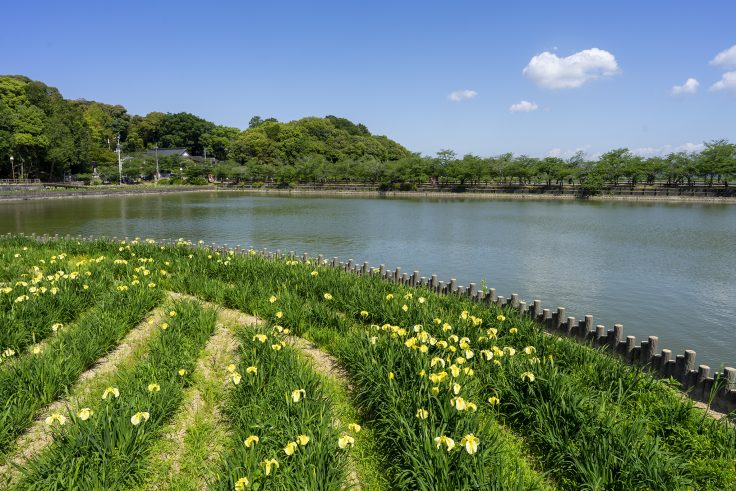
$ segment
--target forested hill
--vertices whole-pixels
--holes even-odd
[[[92,161],[101,164],[116,161],[115,149],[118,135],[124,152],[133,153],[157,146],[161,148],[186,147],[191,155],[202,155],[206,152],[209,157],[241,163],[255,161],[260,164],[293,164],[308,157],[316,156],[327,162],[333,163],[366,159],[383,162],[398,160],[412,155],[406,148],[384,136],[373,136],[365,126],[336,116],[310,117],[286,123],[254,116],[245,130],[219,125],[188,113],[170,113],[152,112],[142,116],[128,114],[126,107],[84,100],[66,100],[57,89],[25,76],[0,76],[0,178],[19,177],[22,169],[25,177],[47,180],[58,179],[66,173],[90,172]]]

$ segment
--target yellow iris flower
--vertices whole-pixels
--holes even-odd
[[[152,383],[148,385],[148,391],[153,393],[161,391],[160,390],[160,385],[156,383]]]
[[[237,491],[241,491],[245,489],[245,487],[249,486],[250,483],[247,477],[241,477],[243,478],[238,479],[235,483],[234,489]]]
[[[105,400],[110,396],[115,397],[113,398],[118,398],[120,394],[119,389],[115,387],[107,387],[103,393],[102,398],[104,400]]]
[[[130,420],[133,425],[136,426],[138,425],[142,422],[148,421],[151,415],[147,412],[137,412],[132,416]]]
[[[309,442],[310,441],[310,437],[306,435],[302,434],[303,435],[299,435],[296,439],[297,443],[302,446],[306,446]]]
[[[348,426],[349,430],[355,432],[353,433],[357,433],[360,432],[362,428],[359,424],[355,423],[350,423]]]
[[[294,403],[299,403],[302,397],[306,397],[306,393],[304,389],[294,389],[291,394],[291,398]]]
[[[277,460],[272,458],[272,459],[265,460],[260,463],[265,467],[265,476],[269,476],[272,470],[272,468],[279,468],[279,464]]]
[[[329,300],[328,301],[333,299],[333,296],[329,293],[324,293],[324,295],[323,295],[325,300]]]
[[[89,419],[92,414],[93,416],[94,412],[89,408],[82,408],[77,414],[78,418],[83,421],[85,421]]]
[[[277,301],[277,297],[273,295],[269,298],[269,302],[271,303],[275,303]]]
[[[260,441],[259,437],[255,435],[250,435],[245,439],[244,444],[246,448],[250,448],[256,444],[258,444]]]
[[[48,416],[45,420],[46,425],[51,426],[56,422],[57,424],[61,426],[65,425],[66,421],[66,417],[63,415],[59,413],[53,413],[52,415]]]
[[[354,438],[346,434],[342,434],[339,438],[338,441],[338,445],[340,449],[344,449],[348,446],[350,445],[350,446],[354,445]]]
[[[455,447],[455,443],[453,439],[444,435],[440,435],[442,436],[435,437],[434,441],[437,449],[439,449],[443,444],[447,446],[447,451],[449,452]]]
[[[290,456],[294,454],[298,447],[296,442],[289,442],[283,449],[287,456]]]
[[[421,408],[419,409],[418,409],[416,413],[416,417],[423,420],[428,418],[429,413],[428,412],[426,409]]]
[[[461,445],[464,446],[468,454],[472,455],[477,452],[480,441],[474,434],[468,434],[463,437],[460,442]]]
[[[528,371],[523,373],[522,372],[521,377],[522,381],[526,381],[533,382],[535,381],[535,377],[534,373]]]
[[[264,344],[267,339],[267,336],[263,334],[257,334],[253,336],[252,340],[254,341],[256,340]]]
[[[257,368],[256,366],[250,366],[246,368],[246,373],[251,374],[256,374],[258,369]]]

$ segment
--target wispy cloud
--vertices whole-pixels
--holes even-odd
[[[688,78],[684,84],[680,85],[675,85],[671,88],[670,93],[675,96],[680,95],[688,94],[692,94],[696,93],[698,89],[700,84],[696,79],[692,78]]]
[[[734,45],[729,48],[718,53],[710,62],[711,65],[720,66],[724,68],[729,68],[736,67],[736,45]]]
[[[564,89],[577,88],[589,81],[617,74],[620,70],[614,55],[607,51],[596,48],[592,48],[578,52],[566,57],[560,57],[553,53],[546,51],[534,56],[523,70],[522,74],[541,87],[551,89]]]
[[[523,100],[518,103],[511,105],[509,109],[512,112],[530,112],[534,111],[538,109],[538,105],[536,103]]]
[[[448,99],[454,102],[459,102],[465,100],[471,99],[477,96],[478,94],[475,90],[466,89],[452,92],[448,95]]]
[[[736,71],[731,71],[723,74],[721,80],[713,84],[710,88],[711,91],[732,91],[736,92]]]

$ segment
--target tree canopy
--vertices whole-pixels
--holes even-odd
[[[281,122],[272,117],[253,116],[245,130],[216,124],[189,113],[150,112],[144,116],[130,115],[123,106],[84,100],[67,100],[54,88],[22,76],[0,76],[0,178],[23,177],[57,180],[68,173],[82,174],[91,172],[93,162],[112,175],[117,171],[115,150],[118,140],[129,161],[124,172],[131,177],[152,175],[151,157],[142,151],[153,148],[185,147],[192,156],[206,155],[220,161],[218,168],[189,164],[178,159],[162,159],[161,165],[170,171],[200,176],[213,174],[237,179],[313,182],[352,180],[386,184],[417,184],[431,180],[462,185],[492,180],[510,183],[578,184],[593,191],[607,184],[635,184],[663,181],[673,185],[691,184],[696,180],[712,185],[717,182],[726,183],[736,176],[736,145],[724,139],[706,142],[701,152],[678,152],[646,158],[636,155],[626,148],[613,149],[592,160],[580,152],[567,159],[556,157],[537,158],[509,153],[488,157],[469,154],[460,156],[450,149],[442,149],[434,156],[423,156],[411,152],[386,136],[373,135],[365,125],[332,115]]]

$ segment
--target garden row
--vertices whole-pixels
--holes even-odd
[[[135,312],[103,348],[108,351],[147,312],[162,302],[164,290],[179,292],[263,318],[264,324],[234,328],[240,355],[227,367],[218,367],[226,390],[219,392],[222,451],[206,482],[211,489],[341,489],[354,474],[371,488],[416,489],[736,489],[736,432],[727,422],[710,419],[662,381],[599,350],[544,333],[540,326],[514,309],[470,301],[467,297],[438,295],[428,289],[384,282],[378,275],[352,275],[313,262],[205,249],[183,241],[167,246],[145,241],[54,241],[40,244],[31,239],[15,237],[0,240],[0,253],[12,263],[23,246],[41,258],[60,251],[73,258],[109,257],[98,264],[110,275],[108,301],[103,293],[66,328],[50,336],[42,354],[50,359],[42,378],[51,379],[82,355],[51,350],[57,343],[92,342],[80,327],[87,316],[114,308]],[[145,358],[117,371],[113,382],[121,397],[70,408],[65,426],[53,420],[54,442],[26,465],[19,489],[48,489],[75,485],[144,488],[163,435],[186,405],[189,375],[202,370],[195,362],[215,329],[211,305],[188,301],[170,308],[178,314],[152,336]],[[308,338],[343,364],[352,390],[342,403],[335,389],[290,342],[293,336]],[[11,369],[26,382],[7,389],[9,416],[22,404],[12,402],[40,364],[30,351],[0,367],[0,391],[4,374]],[[52,389],[25,394],[22,400],[37,398],[5,438],[5,452],[44,406],[61,394]],[[131,283],[142,258],[168,273],[157,275],[155,287]],[[77,363],[57,385],[65,388],[100,355],[99,351]],[[36,264],[32,261],[16,268],[13,279]],[[77,412],[86,407],[92,413],[83,425]],[[386,471],[378,478],[371,467]]]

